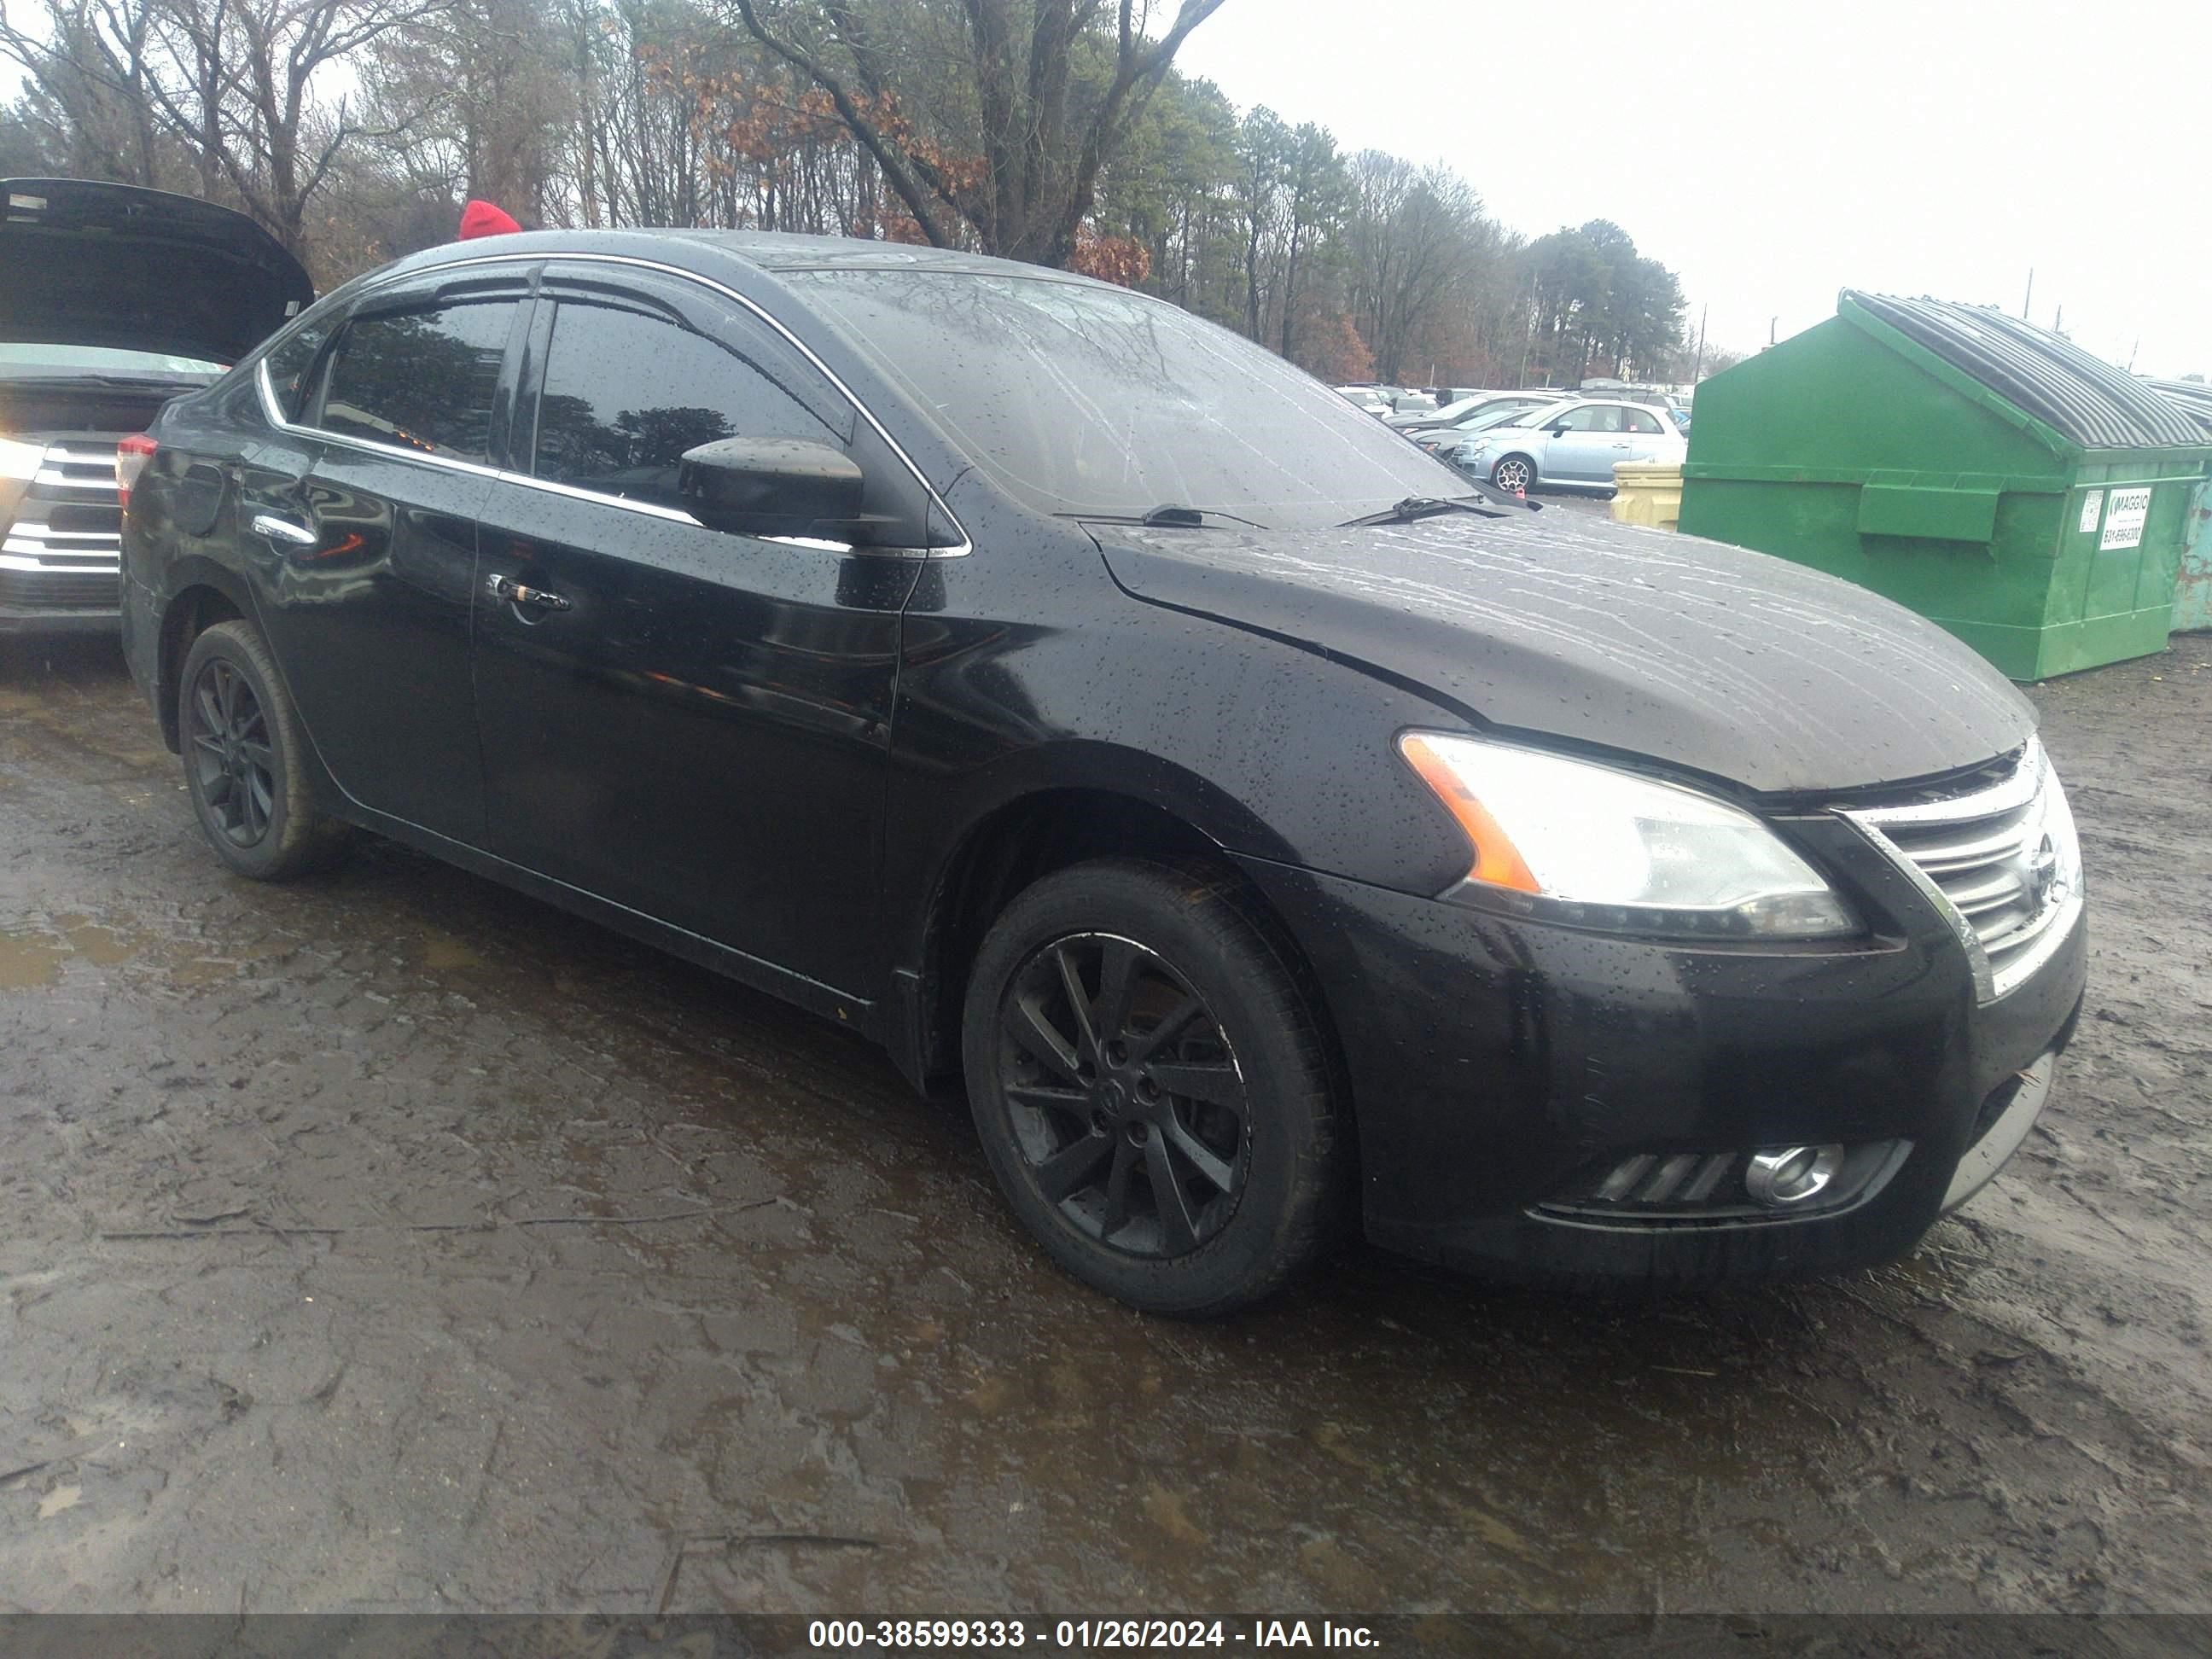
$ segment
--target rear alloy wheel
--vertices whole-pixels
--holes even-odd
[[[1335,1122],[1316,1026],[1279,954],[1221,883],[1119,860],[1078,866],[1048,878],[1020,895],[986,939],[970,981],[963,1042],[970,1099],[985,1148],[1009,1202],[1057,1260],[1088,1283],[1148,1311],[1195,1316],[1225,1314],[1270,1293],[1319,1252],[1333,1215]]]
[[[222,860],[237,873],[263,880],[279,880],[324,864],[338,847],[343,830],[318,812],[307,792],[302,734],[264,644],[250,623],[230,621],[211,626],[196,638],[179,676],[179,732],[188,793],[204,832]]]
[[[1517,455],[1509,455],[1496,463],[1492,472],[1492,483],[1509,493],[1524,492],[1534,482],[1534,467],[1526,458]]]

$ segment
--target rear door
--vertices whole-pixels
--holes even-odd
[[[495,423],[503,424],[526,310],[529,266],[451,273],[380,292],[347,317],[318,365],[304,409],[319,450],[292,510],[276,495],[243,526],[275,563],[265,617],[303,718],[335,780],[352,798],[377,811],[472,845],[484,839],[483,787],[472,693],[469,641],[477,525],[496,465]]]
[[[702,285],[609,267],[549,265],[531,332],[514,477],[500,481],[487,512],[477,592],[476,681],[493,849],[515,862],[832,988],[862,995],[872,979],[892,698],[902,605],[921,567],[917,560],[711,531],[682,511],[675,486],[684,450],[732,436],[804,438],[843,448],[880,475],[884,462],[850,404],[805,357],[745,307]]]
[[[1679,434],[1654,410],[1631,407],[1621,411],[1626,445],[1616,459],[1640,461],[1678,459],[1683,445]]]

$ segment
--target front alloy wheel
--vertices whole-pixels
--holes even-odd
[[[963,1057],[978,1136],[1008,1205],[1054,1260],[1085,1282],[1146,1311],[1188,1317],[1219,1316],[1264,1298],[1316,1258],[1347,1216],[1346,1161],[1338,1149],[1344,1130],[1310,981],[1257,899],[1226,872],[1119,859],[1079,864],[1043,877],[1018,894],[991,924],[969,971],[963,1020]]]
[[[1533,481],[1533,467],[1525,459],[1516,455],[1505,457],[1498,462],[1492,471],[1492,483],[1509,493],[1524,492]]]
[[[1187,1256],[1219,1232],[1236,1209],[1249,1159],[1249,1097],[1235,1055],[1207,1004],[1157,953],[1129,939],[1089,932],[1056,939],[1032,955],[1008,986],[1000,1006],[1000,1081],[1028,1179],[1080,1232],[1113,1249],[1149,1259]]]

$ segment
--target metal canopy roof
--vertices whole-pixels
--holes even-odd
[[[1878,295],[1845,289],[1841,299],[1897,331],[2084,449],[2203,447],[2208,430],[2152,386],[2084,351],[2063,337],[1989,307]]]
[[[2161,380],[2154,380],[2148,383],[2159,392],[2178,406],[2208,434],[2212,434],[2212,386],[2202,382]]]

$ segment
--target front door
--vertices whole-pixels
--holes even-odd
[[[471,686],[469,643],[477,520],[491,483],[490,427],[504,364],[526,311],[522,277],[514,276],[433,291],[389,291],[343,323],[301,416],[315,430],[314,464],[297,492],[298,512],[278,508],[255,517],[274,564],[264,614],[303,720],[337,783],[363,805],[454,839],[477,844],[484,831],[483,783]]]
[[[1567,430],[1551,438],[1547,446],[1542,471],[1554,480],[1582,483],[1612,483],[1613,463],[1626,457],[1626,441],[1621,430],[1621,407],[1613,404],[1585,404],[1551,423],[1553,428],[1564,426]]]
[[[683,451],[722,437],[792,437],[852,447],[855,411],[809,362],[749,312],[714,291],[676,279],[549,267],[532,328],[514,446],[518,477],[499,482],[485,519],[477,592],[476,683],[493,849],[510,860],[854,996],[872,994],[888,747],[902,607],[920,566],[915,560],[710,531],[680,509],[675,483]]]

